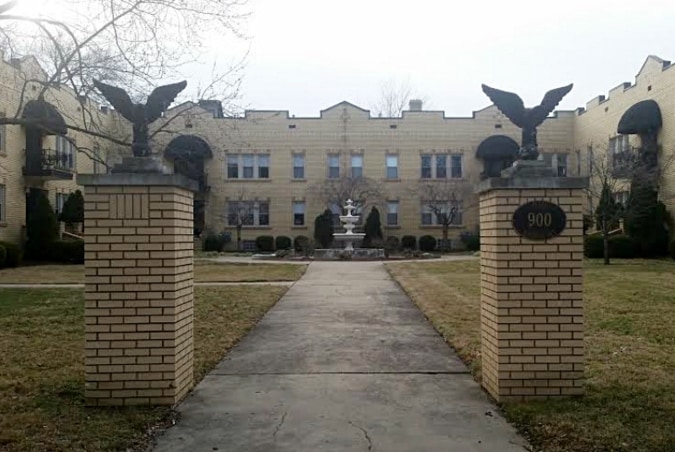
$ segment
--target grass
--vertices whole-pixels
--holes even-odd
[[[580,398],[522,403],[507,403],[502,406],[506,416],[529,438],[535,449],[551,452],[613,451],[652,452],[675,451],[675,307],[675,263],[671,261],[616,261],[605,267],[598,261],[587,261],[585,265],[584,298],[585,305],[586,395]],[[389,270],[443,336],[471,367],[476,379],[480,378],[479,299],[479,267],[477,261],[388,264]]]
[[[301,277],[306,269],[306,265],[289,264],[227,263],[207,262],[195,262],[195,282],[259,282],[282,281],[294,281]],[[38,265],[4,269],[0,270],[0,284],[29,284],[84,283],[84,265]]]
[[[144,408],[132,407],[117,409],[85,408],[84,403],[84,339],[83,294],[81,290],[57,289],[0,289],[0,414],[0,452],[47,451],[89,451],[145,450],[148,434],[154,427],[170,422],[174,413],[167,407]],[[200,380],[285,292],[287,288],[276,286],[236,286],[196,288],[195,313],[195,379]]]

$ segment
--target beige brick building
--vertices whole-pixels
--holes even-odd
[[[346,178],[365,176],[377,186],[378,196],[369,196],[368,204],[378,204],[385,235],[432,235],[441,239],[441,228],[421,197],[422,187],[432,184],[441,186],[461,200],[462,211],[455,219],[449,235],[453,246],[459,246],[459,233],[476,230],[478,222],[478,203],[472,187],[483,177],[496,174],[510,162],[520,139],[520,131],[492,105],[463,118],[446,117],[442,111],[427,111],[420,102],[412,102],[399,118],[380,118],[346,101],[320,111],[316,117],[295,117],[287,111],[246,111],[242,117],[224,117],[217,101],[181,104],[166,113],[167,124],[155,124],[171,133],[159,133],[153,146],[176,170],[199,180],[201,191],[195,197],[196,229],[235,233],[235,217],[244,218],[242,237],[247,248],[258,235],[312,236],[314,218],[330,204],[321,190]],[[663,123],[657,134],[661,160],[665,162],[673,155],[675,144],[675,71],[670,63],[650,56],[641,68],[634,83],[622,84],[587,104],[585,109],[556,112],[540,126],[538,139],[543,158],[551,163],[559,175],[588,175],[590,159],[626,141],[617,134],[617,124],[628,109],[638,102],[652,99],[659,105]],[[71,177],[25,176],[27,133],[25,126],[0,126],[0,201],[2,205],[0,239],[19,240],[25,220],[27,191],[32,187],[47,190],[54,205],[59,195],[77,189],[72,174],[104,170],[80,152],[68,169]],[[11,117],[19,106],[20,68],[34,63],[30,60],[0,63],[0,112]],[[68,124],[74,123],[86,128],[73,96],[59,96],[59,89],[52,89],[47,97]],[[110,163],[119,155],[119,150],[101,140],[95,142],[87,135],[69,130],[68,135],[79,144],[86,143]],[[671,210],[675,210],[675,168],[666,166],[660,195]],[[128,126],[114,114],[98,111],[98,122],[122,137],[130,135]],[[59,137],[45,136],[41,147],[60,149]],[[631,135],[627,141],[638,145],[639,137]]]

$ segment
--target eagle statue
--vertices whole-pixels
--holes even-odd
[[[532,108],[525,108],[522,100],[517,94],[496,89],[483,84],[482,89],[494,104],[513,124],[522,129],[522,140],[521,147],[519,151],[519,159],[524,160],[536,160],[539,154],[537,146],[537,133],[536,128],[541,124],[560,102],[564,96],[571,91],[573,84],[550,90],[545,95],[540,105]]]
[[[133,127],[133,135],[132,152],[135,157],[148,157],[150,153],[148,130],[149,124],[159,119],[180,92],[185,89],[188,82],[184,81],[177,83],[156,87],[149,96],[145,104],[133,103],[126,91],[118,87],[112,86],[94,79],[94,84],[104,97],[120,115],[132,123]]]

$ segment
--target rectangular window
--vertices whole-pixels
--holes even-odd
[[[358,178],[363,177],[363,155],[351,155],[351,178]]]
[[[447,154],[438,154],[435,156],[436,164],[436,178],[447,178]]]
[[[73,143],[61,135],[57,135],[55,139],[56,155],[55,153],[56,162],[56,166],[62,168],[71,169],[75,169],[75,152],[74,148]]]
[[[450,163],[451,163],[451,178],[463,178],[462,159],[462,154],[458,155],[452,155]]]
[[[553,161],[554,165],[553,166],[556,173],[558,177],[567,177],[567,154],[555,154]]]
[[[0,126],[0,153],[5,153],[6,151],[6,129],[4,124]]]
[[[293,226],[305,226],[305,201],[293,201]]]
[[[421,157],[421,178],[427,179],[432,177],[432,162],[431,155],[427,154],[423,154]]]
[[[421,225],[442,225],[447,222],[447,224],[454,226],[461,226],[463,223],[463,210],[461,201],[439,201],[433,204],[434,208],[428,203],[423,203],[421,209]]]
[[[98,145],[94,145],[92,151],[93,157],[92,155],[93,171],[94,174],[102,174],[107,173],[104,163],[104,158],[102,154]]]
[[[302,154],[293,154],[293,179],[305,179],[305,156]]]
[[[613,197],[615,202],[622,205],[622,206],[626,206],[628,202],[629,195],[629,191],[622,191],[618,192],[614,192]]]
[[[424,225],[433,225],[434,223],[434,218],[435,216],[429,206],[425,204],[423,204],[421,210],[421,224]]]
[[[398,155],[386,155],[386,179],[398,179]]]
[[[593,177],[595,164],[594,157],[594,151],[592,146],[588,146],[587,150],[588,152],[588,175]]]
[[[399,201],[388,201],[387,204],[387,217],[386,221],[387,226],[398,226],[398,219]]]
[[[254,154],[243,154],[242,157],[242,175],[244,179],[250,179],[254,178]]]
[[[269,214],[269,202],[247,201],[232,201],[227,203],[227,208],[228,226],[268,226],[270,221]]]
[[[342,214],[342,207],[336,203],[332,203],[329,207],[330,210],[332,214],[333,226],[335,228],[342,228],[342,225],[339,218]],[[343,229],[335,229],[338,231],[343,231]]]
[[[64,193],[56,193],[55,204],[55,211],[58,216],[62,211],[65,203],[65,202],[69,195],[70,194]]]
[[[0,221],[4,222],[5,220],[6,222],[6,189],[5,185],[0,185]]]
[[[270,162],[270,158],[269,154],[257,154],[258,172],[258,178],[262,178],[266,179],[269,178]]]
[[[227,157],[227,177],[231,179],[235,179],[239,178],[239,154],[229,154]]]
[[[328,178],[335,179],[340,178],[340,158],[339,154],[329,154],[328,157]]]

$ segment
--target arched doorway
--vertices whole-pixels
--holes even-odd
[[[487,138],[480,143],[476,152],[476,158],[483,160],[484,165],[484,169],[481,175],[481,179],[492,177],[500,177],[501,171],[511,166],[516,159],[519,148],[518,143],[510,137],[503,135],[494,135]]]
[[[205,171],[205,160],[214,158],[211,148],[205,140],[195,135],[180,135],[172,140],[167,146],[164,152],[165,158],[174,162],[174,172],[185,176],[198,182],[199,186],[199,191],[195,193],[194,202],[194,234],[199,237],[205,226],[205,218],[206,198],[210,188]]]

